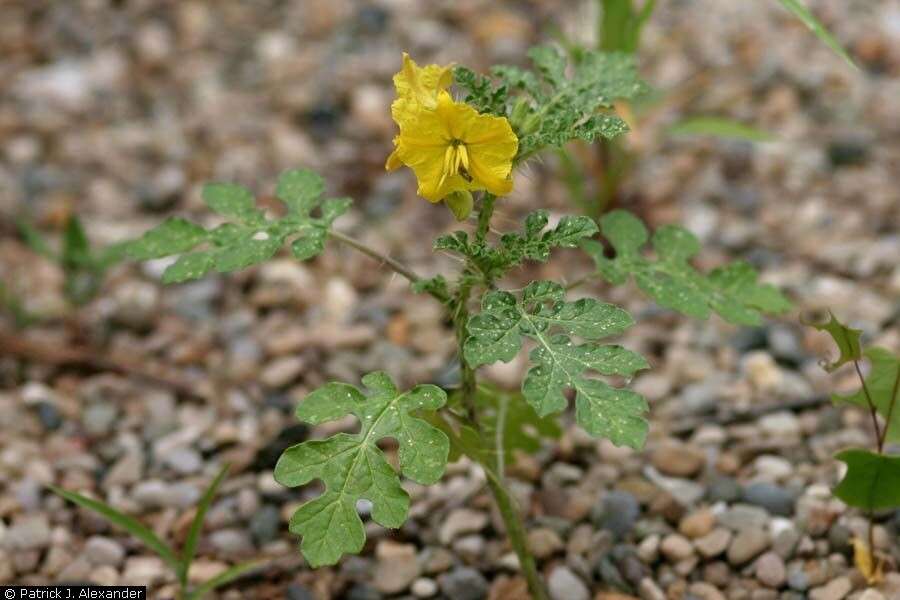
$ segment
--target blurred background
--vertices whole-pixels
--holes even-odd
[[[274,565],[235,584],[224,597],[377,598],[398,595],[511,598],[516,584],[476,469],[457,464],[443,484],[427,490],[413,487],[413,519],[397,533],[372,528],[364,556],[315,573],[304,568],[285,518],[309,491],[283,490],[270,478],[275,456],[311,433],[293,421],[291,410],[304,394],[329,379],[356,382],[364,372],[384,368],[401,382],[456,382],[452,339],[440,310],[371,260],[338,246],[302,265],[285,255],[257,269],[163,289],[159,281],[164,262],[110,267],[88,296],[73,304],[64,267],[52,260],[71,214],[79,216],[93,248],[135,237],[173,213],[210,220],[198,190],[206,180],[239,181],[269,203],[277,175],[286,168],[310,167],[325,176],[331,195],[349,195],[356,204],[337,226],[429,276],[456,266],[452,258],[431,252],[433,236],[458,228],[449,211],[416,197],[412,173],[383,171],[395,131],[389,109],[403,50],[421,64],[454,62],[483,72],[496,63],[527,65],[526,51],[536,43],[597,45],[598,3],[590,0],[488,0],[8,1],[0,3],[0,276],[4,306],[0,320],[0,582],[88,581],[151,584],[165,598],[169,575],[133,539],[45,493],[46,483],[94,493],[175,540],[185,535],[184,513],[222,462],[235,464],[201,545],[201,578],[243,557],[272,556]],[[833,451],[867,436],[863,417],[819,402],[736,425],[727,415],[765,405],[815,399],[835,384],[818,366],[830,343],[799,325],[798,316],[830,308],[881,346],[898,349],[900,308],[900,1],[811,0],[807,3],[858,62],[854,71],[774,1],[673,0],[661,3],[646,25],[637,52],[641,72],[654,91],[616,151],[627,157],[613,192],[600,199],[609,154],[578,145],[531,162],[497,209],[496,228],[510,231],[530,209],[548,208],[554,217],[616,205],[636,212],[652,224],[681,223],[703,240],[702,267],[747,259],[796,300],[798,311],[758,328],[735,328],[718,319],[697,323],[651,305],[631,287],[608,290],[599,282],[578,289],[624,305],[640,322],[622,342],[648,356],[654,368],[634,384],[651,401],[653,430],[647,453],[631,453],[581,437],[574,429],[517,468],[517,491],[546,547],[540,558],[545,571],[573,574],[570,599],[615,588],[613,570],[635,591],[646,577],[668,592],[706,581],[728,599],[772,588],[723,558],[691,551],[692,569],[676,558],[641,560],[630,574],[614,559],[605,567],[610,514],[631,514],[626,531],[643,522],[634,543],[674,528],[689,511],[645,474],[648,467],[699,489],[699,497],[729,504],[760,481],[789,508],[766,506],[765,519],[781,518],[821,547],[799,561],[792,551],[780,557],[787,572],[799,569],[818,586],[849,575],[849,532],[860,525],[826,500],[834,480]],[[534,277],[578,277],[592,266],[574,250],[510,279],[511,288]],[[514,387],[526,365],[519,360],[486,368],[488,377]],[[665,465],[668,456],[698,457],[703,469]],[[824,575],[807,573],[809,561],[835,555]],[[711,496],[715,481],[732,482],[736,497]],[[737,132],[719,124],[708,131],[710,118],[743,123]],[[884,522],[885,546],[897,540],[893,521]],[[400,571],[404,580],[386,587],[378,581]],[[29,232],[42,236],[49,248],[42,256]],[[709,426],[684,428],[685,419],[708,419]]]

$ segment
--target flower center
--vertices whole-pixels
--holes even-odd
[[[471,177],[468,173],[469,164],[469,160],[467,148],[464,142],[458,139],[452,139],[447,147],[445,154],[441,178],[438,187],[442,186],[449,177],[456,174],[460,174],[466,181],[471,181]]]

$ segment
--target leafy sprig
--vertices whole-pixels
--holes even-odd
[[[295,416],[303,422],[316,425],[352,414],[360,420],[361,428],[358,434],[339,433],[327,439],[304,442],[287,449],[276,464],[275,479],[284,486],[297,487],[319,478],[325,485],[325,493],[299,507],[291,519],[290,531],[302,537],[301,551],[312,567],[336,563],[344,553],[360,553],[365,541],[365,530],[356,508],[358,500],[365,499],[372,503],[372,519],[384,527],[399,528],[406,519],[409,507],[409,494],[401,487],[399,477],[377,444],[382,438],[391,437],[398,441],[400,470],[406,477],[424,485],[436,483],[444,473],[450,443],[443,432],[411,413],[418,411],[435,411],[446,403],[446,393],[434,385],[420,385],[407,392],[400,392],[384,372],[374,372],[363,377],[362,382],[370,391],[368,397],[350,384],[330,383],[311,393],[298,406]]]
[[[308,260],[321,252],[334,220],[347,210],[351,202],[348,198],[321,199],[324,189],[324,180],[317,174],[308,170],[291,170],[282,174],[278,181],[275,195],[286,206],[286,215],[271,220],[256,204],[252,193],[239,185],[227,183],[213,183],[205,185],[202,195],[208,207],[229,221],[212,229],[208,229],[179,217],[173,217],[129,244],[126,250],[131,259],[144,260],[180,255],[163,273],[163,283],[176,283],[199,278],[211,271],[231,272],[268,260],[289,241],[294,258]]]
[[[644,252],[644,246],[650,239],[647,229],[641,221],[626,211],[614,210],[601,219],[600,229],[615,251],[615,258],[608,258],[603,244],[594,240],[586,240],[581,243],[582,248],[593,257],[599,274],[610,283],[623,285],[632,275],[639,288],[661,305],[676,310],[694,318],[705,319],[714,311],[731,323],[754,326],[761,324],[761,313],[778,314],[790,310],[792,305],[775,286],[759,283],[756,270],[746,262],[735,262],[713,270],[707,275],[695,269],[689,262],[700,251],[700,244],[696,237],[684,228],[670,225],[659,228],[652,237],[652,246],[656,257],[649,257]]]
[[[649,365],[643,357],[620,346],[597,344],[596,340],[621,333],[633,324],[632,318],[620,308],[589,298],[566,302],[563,287],[555,282],[537,281],[528,285],[519,298],[508,292],[489,292],[483,298],[482,311],[469,320],[464,356],[472,368],[498,361],[510,362],[522,348],[525,337],[537,342],[529,357],[532,365],[522,384],[523,396],[541,417],[561,411],[568,405],[565,390],[575,389],[576,420],[590,435],[609,438],[615,444],[641,448],[649,428],[643,416],[648,407],[643,397],[633,391],[615,387],[588,374],[615,375],[629,378]],[[573,341],[572,336],[589,341],[579,343]]]

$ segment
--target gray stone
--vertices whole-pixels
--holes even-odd
[[[569,569],[565,566],[554,569],[548,579],[548,588],[550,595],[553,600],[589,600],[590,596],[590,592],[584,582]]]
[[[746,529],[762,529],[766,527],[770,517],[764,509],[757,507],[744,504],[736,504],[731,507],[718,516],[718,522],[722,525],[734,531],[738,531]]]
[[[292,583],[287,587],[286,594],[286,600],[316,600],[313,592],[303,585],[296,583]]]
[[[488,582],[480,572],[468,567],[458,567],[440,577],[438,581],[442,592],[450,600],[482,600],[488,595]]]
[[[796,500],[796,495],[785,488],[768,482],[760,482],[749,485],[745,488],[742,495],[742,501],[748,504],[761,507],[771,514],[785,516],[789,516],[793,514]]]
[[[706,497],[712,502],[725,502],[730,503],[739,499],[741,495],[742,491],[740,484],[732,478],[728,477],[718,477],[710,482]]]
[[[842,576],[829,582],[826,585],[812,589],[809,593],[809,600],[842,600],[853,590],[853,585],[850,579],[846,576]]]
[[[614,490],[605,495],[602,501],[592,510],[592,519],[596,527],[609,531],[618,537],[623,537],[632,529],[640,514],[640,505],[636,498],[630,493],[618,490]]]
[[[117,567],[121,564],[125,556],[125,549],[116,541],[110,538],[101,536],[93,536],[86,543],[84,549],[84,555],[92,564],[97,566],[106,565]]]
[[[225,556],[245,556],[253,553],[254,547],[249,535],[245,530],[234,528],[232,529],[221,529],[212,533],[209,537],[211,544]]]
[[[757,559],[755,573],[756,579],[765,586],[776,589],[782,587],[786,581],[786,567],[781,557],[777,554],[773,552],[767,552]]]
[[[186,447],[178,448],[167,453],[163,458],[163,463],[181,475],[187,475],[199,472],[202,468],[204,463],[203,459],[199,453],[192,448]]]
[[[442,544],[446,545],[453,541],[457,536],[468,533],[474,533],[483,529],[488,524],[488,516],[486,513],[465,508],[460,508],[452,511],[447,517],[441,527],[439,533],[439,539]]]
[[[110,403],[102,402],[95,402],[88,405],[84,411],[82,417],[82,423],[85,430],[88,434],[95,436],[100,436],[108,434],[111,430],[113,425],[118,417],[118,410],[116,406]]]
[[[249,529],[252,536],[256,543],[261,546],[278,538],[281,526],[281,515],[279,509],[272,505],[264,505],[251,516],[249,524]]]
[[[11,550],[18,551],[37,550],[45,547],[50,543],[51,531],[47,517],[43,515],[33,515],[20,519],[8,528],[2,539],[3,546]]]

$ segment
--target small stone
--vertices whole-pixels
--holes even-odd
[[[853,590],[853,585],[850,579],[846,576],[842,576],[829,582],[826,585],[812,589],[809,593],[809,600],[842,600]]]
[[[703,467],[706,461],[706,456],[703,450],[694,446],[673,441],[669,441],[660,445],[651,455],[651,462],[662,474],[678,477],[691,477],[697,474]]]
[[[590,593],[585,583],[567,567],[556,567],[548,578],[548,588],[550,595],[553,600],[590,600]]]
[[[102,565],[119,566],[125,558],[125,551],[121,544],[110,538],[99,536],[93,536],[86,543],[84,549],[84,556],[94,565],[100,566]]]
[[[276,359],[265,367],[259,377],[260,381],[266,386],[270,388],[280,388],[286,386],[297,378],[302,372],[306,365],[305,359],[300,356],[285,356]]]
[[[759,482],[750,485],[745,488],[742,496],[742,501],[748,504],[763,508],[771,514],[786,516],[791,516],[794,512],[794,507],[796,500],[795,494],[780,486],[771,483],[763,482]]]
[[[718,522],[722,525],[734,531],[738,531],[746,529],[764,529],[767,525],[770,518],[768,513],[763,509],[758,507],[745,504],[735,504],[718,516]]]
[[[120,578],[118,570],[114,567],[110,565],[102,565],[95,568],[88,577],[88,581],[93,584],[106,587],[116,585],[119,581]]]
[[[153,556],[135,556],[127,559],[122,577],[122,581],[126,581],[131,585],[151,586],[164,580],[167,573],[167,567],[160,558]]]
[[[885,600],[884,595],[879,591],[873,588],[868,588],[861,594],[857,600]]]
[[[662,541],[660,548],[661,553],[671,562],[677,562],[691,557],[694,553],[694,549],[690,541],[686,538],[677,534],[668,534]]]
[[[91,435],[96,436],[102,436],[109,433],[118,417],[118,410],[116,406],[110,403],[102,402],[95,402],[88,405],[84,411],[82,417],[82,423],[86,432]]]
[[[188,577],[189,581],[195,584],[201,584],[219,575],[228,569],[228,565],[222,562],[203,559],[196,559],[191,562]]]
[[[794,468],[791,462],[781,457],[770,455],[760,455],[754,462],[754,466],[759,479],[763,479],[767,481],[778,481],[786,479],[793,474]]]
[[[562,539],[553,529],[543,527],[531,530],[528,534],[528,546],[534,556],[539,560],[543,560],[555,554],[563,549],[564,545]]]
[[[373,578],[376,589],[386,594],[394,594],[406,590],[420,574],[420,567],[416,555],[416,546],[409,544],[401,544],[388,540],[379,541],[376,551],[377,563],[375,567]]]
[[[592,512],[592,520],[597,528],[608,530],[617,537],[623,537],[632,529],[640,514],[640,505],[634,495],[628,492],[619,490],[613,490],[604,496],[602,502],[595,506]]]
[[[248,533],[242,529],[233,528],[231,529],[221,529],[212,533],[209,537],[212,546],[218,550],[225,556],[232,556],[236,557],[245,556],[253,553],[254,549],[253,544]]]
[[[757,580],[764,585],[768,587],[777,589],[783,586],[786,581],[786,567],[781,557],[777,554],[773,552],[766,552],[757,560],[755,574]]]
[[[651,535],[642,540],[637,549],[637,554],[641,561],[647,564],[653,564],[659,559],[660,535]]]
[[[106,486],[121,486],[134,484],[141,480],[143,475],[144,461],[143,455],[137,451],[127,451],[111,466],[103,481]]]
[[[788,560],[793,556],[801,538],[801,534],[793,526],[780,532],[776,535],[773,544],[773,551],[783,559]]]
[[[38,550],[47,546],[50,542],[51,532],[48,520],[45,515],[35,515],[19,519],[8,529],[3,537],[3,546],[9,550],[18,551]]]
[[[706,497],[712,502],[725,502],[730,503],[739,499],[742,491],[740,484],[735,479],[728,477],[717,477],[710,482]]]
[[[707,509],[702,509],[684,517],[679,524],[679,531],[684,535],[692,539],[700,538],[711,532],[716,523],[715,517],[711,510]]]
[[[63,419],[55,404],[51,402],[41,401],[35,405],[35,409],[40,420],[44,428],[49,431],[55,431],[62,425]]]
[[[438,591],[438,584],[432,579],[422,577],[424,578],[419,578],[414,581],[411,587],[411,591],[414,596],[418,598],[432,598]]]
[[[691,598],[697,598],[697,600],[726,600],[726,597],[712,584],[705,582],[695,582],[689,587],[688,591]]]
[[[758,421],[760,429],[770,437],[780,439],[797,437],[802,433],[800,422],[794,413],[788,412],[777,412],[761,417]]]
[[[724,528],[717,528],[705,536],[694,541],[694,544],[700,554],[707,559],[718,556],[726,550],[732,538],[731,532]]]
[[[191,448],[186,447],[173,450],[165,455],[163,459],[163,463],[171,468],[180,475],[187,475],[197,473],[202,469],[204,462],[199,452]]]
[[[255,542],[261,546],[266,544],[278,538],[281,526],[281,519],[280,510],[276,507],[272,505],[264,505],[251,516],[249,524],[249,530]]]
[[[641,600],[666,600],[666,595],[649,576],[640,581],[638,586],[638,590]]]
[[[481,600],[486,597],[489,589],[487,581],[479,571],[468,567],[458,567],[440,577],[438,581],[442,593],[447,596],[449,600]]]
[[[315,600],[315,594],[306,587],[297,583],[292,583],[287,587],[286,594],[286,600]]]
[[[460,535],[468,533],[475,533],[480,531],[488,524],[488,515],[485,513],[465,508],[460,508],[454,510],[449,514],[440,528],[439,539],[442,544],[447,545]]]
[[[754,528],[740,531],[734,538],[728,548],[727,556],[729,563],[735,566],[740,566],[750,561],[769,547],[770,542],[769,535],[763,530]]]

